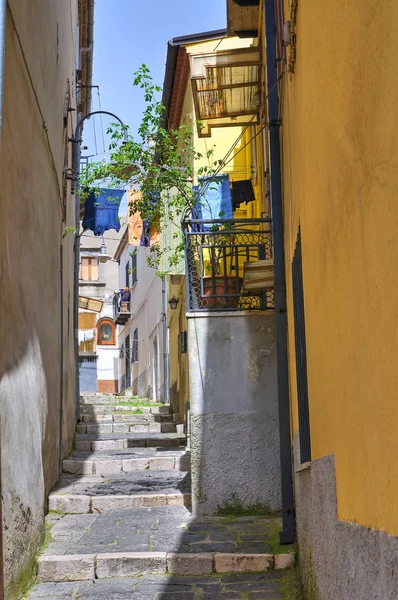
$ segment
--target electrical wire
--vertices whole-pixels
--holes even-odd
[[[104,135],[103,120],[103,116],[101,112],[100,114],[100,119],[101,133],[102,135],[103,151],[105,155],[105,140]],[[99,110],[102,111],[100,93],[99,87],[98,85],[97,92],[98,96],[98,100]]]
[[[97,115],[93,115],[93,128],[94,140],[95,152],[97,155],[98,151],[97,142],[96,130],[95,121],[95,116]]]

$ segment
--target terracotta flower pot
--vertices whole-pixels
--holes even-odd
[[[231,276],[217,275],[213,276],[203,277],[203,284],[204,296],[200,298],[201,308],[216,308],[228,310],[228,308],[235,308],[239,305],[240,296],[234,296],[234,294],[239,294],[242,286],[243,279],[239,277],[238,280],[238,290],[237,287],[237,280],[236,276]]]

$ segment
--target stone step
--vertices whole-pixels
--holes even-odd
[[[127,472],[150,469],[163,470],[190,471],[190,452],[183,450],[171,450],[156,448],[136,448],[134,449],[99,451],[87,453],[78,451],[71,454],[67,459],[63,461],[63,469],[65,473],[76,474],[102,474],[110,470],[114,473],[119,471]]]
[[[83,600],[109,600],[115,598],[119,600],[195,600],[242,600],[242,598],[270,600],[280,600],[284,598],[291,600],[298,600],[296,593],[296,583],[293,570],[220,574],[216,573],[210,576],[202,576],[195,573],[201,570],[202,563],[199,561],[194,565],[191,559],[188,571],[193,571],[194,575],[148,574],[125,577],[115,577],[97,580],[96,575],[101,569],[98,564],[94,565],[89,577],[82,581],[59,583],[43,583],[36,585],[29,600],[66,600],[72,598]],[[181,559],[176,562],[174,558],[166,559],[166,565],[174,571],[176,565],[186,565],[187,561]],[[51,571],[47,563],[47,573],[51,578]],[[57,570],[58,579],[62,578],[58,569]],[[67,572],[67,558],[64,567]]]
[[[144,507],[174,505],[190,506],[191,502],[190,487],[190,478],[188,473],[175,471],[137,470],[126,473],[111,471],[116,466],[115,461],[103,461],[103,470],[108,475],[64,475],[49,497],[49,510],[63,513],[76,514],[112,511]]]
[[[115,421],[108,423],[79,423],[76,428],[77,433],[86,433],[90,434],[101,433],[176,433],[177,429],[176,424],[170,423],[139,423],[131,422],[131,418],[129,421]]]
[[[162,415],[147,413],[139,414],[129,411],[121,411],[117,412],[93,412],[81,414],[81,422],[88,423],[95,422],[93,423],[121,422],[125,422],[141,424],[160,423],[172,423],[173,419],[171,415]]]
[[[186,575],[192,576],[239,572],[260,572],[284,569],[294,566],[294,556],[290,547],[282,554],[278,554],[279,546],[277,534],[281,525],[280,518],[266,516],[195,518],[184,506],[174,505],[89,514],[48,514],[48,522],[52,525],[51,534],[52,540],[39,558],[38,578],[40,582],[53,582],[140,576],[148,573]],[[284,575],[280,574],[266,578],[275,581]],[[236,588],[239,592],[248,590]]]
[[[89,404],[110,404],[114,403],[123,402],[134,404],[153,405],[161,405],[161,403],[152,400],[148,398],[142,397],[131,397],[108,395],[101,395],[97,396],[93,395],[94,396],[81,396],[80,401],[81,406]]]
[[[81,415],[89,414],[104,413],[109,413],[111,407],[112,413],[117,412],[127,412],[135,414],[147,414],[171,416],[169,407],[165,406],[142,406],[138,407],[133,405],[110,404],[100,404],[96,405],[88,404],[81,407]]]
[[[100,450],[115,450],[127,448],[144,447],[178,447],[183,446],[186,442],[186,438],[184,435],[172,433],[119,433],[111,433],[107,434],[77,434],[75,449],[81,451],[88,452]]]

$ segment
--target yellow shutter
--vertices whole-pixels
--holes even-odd
[[[94,329],[96,325],[96,321],[97,315],[94,313],[79,313],[79,329]]]

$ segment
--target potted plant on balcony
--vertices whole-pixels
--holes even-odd
[[[227,223],[221,226],[219,225],[214,225],[210,228],[212,232],[222,232],[216,238],[216,242],[210,252],[211,256],[204,262],[202,280],[203,293],[200,299],[201,308],[216,308],[223,309],[236,308],[239,304],[240,296],[243,280],[239,275],[239,265],[234,263],[234,257],[232,249],[233,235],[232,223]],[[222,230],[230,232],[223,234]]]

